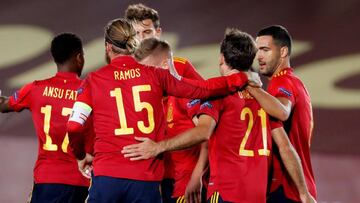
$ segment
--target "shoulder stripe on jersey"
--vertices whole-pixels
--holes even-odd
[[[187,61],[185,58],[177,57],[172,58],[174,59],[174,62],[177,62],[185,64]]]

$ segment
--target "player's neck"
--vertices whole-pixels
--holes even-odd
[[[127,55],[116,53],[113,53],[109,54],[110,61],[114,60],[116,58],[124,56],[129,56],[131,55]]]
[[[274,72],[270,78],[271,80],[271,78],[279,73],[286,68],[290,67],[290,63],[289,59],[285,59],[281,61],[280,62]]]
[[[57,68],[57,72],[61,72],[72,73],[77,75],[80,76],[76,68],[72,67],[68,65],[58,65]]]
[[[240,71],[236,69],[232,69],[227,71],[222,75],[224,76],[228,76],[234,74],[241,72]]]

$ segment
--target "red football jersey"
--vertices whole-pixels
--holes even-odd
[[[269,119],[266,113],[255,99],[251,97],[248,91],[244,91],[232,94],[220,99],[206,102],[201,105],[199,114],[206,114],[212,117],[217,123],[215,130],[209,141],[210,179],[208,189],[208,199],[217,190],[224,201],[248,203],[266,203],[266,197],[269,167],[271,151],[271,132]]]
[[[77,101],[85,103],[92,108],[95,133],[95,158],[93,163],[95,176],[106,176],[139,180],[154,181],[158,181],[162,179],[164,170],[162,161],[160,156],[152,159],[132,162],[120,153],[124,146],[136,143],[134,136],[145,136],[157,141],[162,138],[165,132],[165,121],[163,109],[162,99],[165,94],[181,97],[195,97],[203,98],[212,95],[223,95],[224,93],[236,90],[239,86],[244,85],[247,80],[246,75],[239,74],[232,77],[227,77],[217,78],[206,81],[194,81],[184,78],[180,81],[171,76],[168,70],[142,65],[138,63],[130,56],[121,56],[112,60],[110,64],[94,72],[90,73],[78,91],[80,94]]]
[[[37,135],[39,144],[38,151],[38,156],[34,170],[34,183],[53,183],[66,184],[80,186],[89,186],[89,181],[79,173],[77,162],[68,147],[69,141],[66,131],[66,125],[68,118],[72,112],[72,107],[77,97],[77,90],[81,83],[81,81],[76,74],[65,72],[58,72],[54,77],[44,80],[34,82],[26,85],[9,98],[9,106],[16,111],[21,111],[28,108],[31,112]]]
[[[175,180],[173,193],[173,197],[184,196],[186,187],[191,177],[192,172],[198,160],[200,149],[200,145],[198,145],[187,149],[164,153],[165,169],[165,178],[171,178]],[[169,96],[166,101],[165,106],[165,112],[167,124],[166,129],[166,138],[171,138],[191,128],[195,127],[192,120],[193,116],[199,108],[200,104],[200,100],[193,100]],[[174,64],[180,76],[199,80],[203,80],[201,76],[197,73],[195,69],[187,60],[175,57],[174,60]]]
[[[292,144],[300,157],[304,172],[305,177],[309,191],[316,199],[316,187],[310,159],[310,144],[313,127],[313,121],[312,108],[309,93],[299,78],[295,76],[291,68],[286,68],[277,74],[269,81],[268,92],[275,97],[284,97],[290,100],[292,104],[292,111],[288,120],[283,123],[285,131],[286,131]],[[300,201],[299,194],[297,189],[291,178],[280,161],[280,155],[274,151],[274,171],[271,189],[272,192],[281,185],[283,186],[286,197],[296,201]]]

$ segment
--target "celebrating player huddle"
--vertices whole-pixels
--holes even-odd
[[[31,111],[39,142],[38,158],[34,170],[34,186],[29,202],[113,203],[202,202],[271,203],[316,202],[316,189],[310,159],[310,147],[313,123],[311,104],[309,94],[300,79],[295,76],[290,66],[291,38],[285,27],[275,25],[260,30],[255,41],[250,35],[235,28],[227,29],[220,47],[220,77],[203,80],[188,60],[173,56],[169,44],[162,40],[159,16],[155,10],[141,4],[128,6],[124,19],[114,19],[107,24],[104,31],[106,60],[108,64],[89,74],[83,81],[79,80],[84,63],[81,39],[74,34],[64,33],[54,38],[51,45],[51,50],[58,72],[54,77],[26,85],[10,97],[0,96],[0,112],[21,111],[26,108]],[[259,75],[251,70],[255,57],[259,64],[261,74],[269,78],[268,92],[260,88],[262,84]]]

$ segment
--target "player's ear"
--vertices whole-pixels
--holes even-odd
[[[84,64],[84,54],[80,52],[76,55],[76,60],[79,66],[82,67]]]
[[[280,55],[283,59],[284,58],[289,55],[289,50],[287,46],[284,46],[280,48]]]
[[[156,37],[160,39],[162,32],[162,31],[161,27],[159,27],[155,29],[156,32],[155,33]]]
[[[105,48],[107,54],[109,52],[112,51],[112,44],[111,44],[107,42],[105,42]]]
[[[225,59],[223,54],[222,53],[220,54],[219,65],[223,65],[225,63]]]

